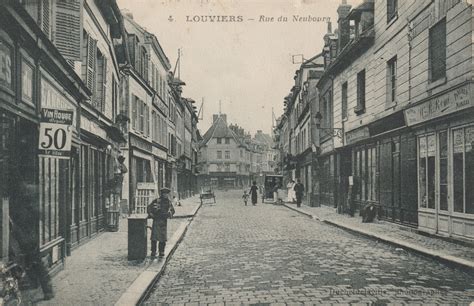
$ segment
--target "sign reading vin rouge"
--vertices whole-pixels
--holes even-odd
[[[404,111],[407,126],[410,126],[430,120],[474,106],[473,99],[471,98],[472,92],[471,84],[470,83],[450,91],[439,96],[407,109]]]
[[[41,113],[41,117],[39,139],[39,155],[60,158],[69,158],[70,154],[72,138],[72,127],[74,111],[70,110],[65,110],[42,108]]]

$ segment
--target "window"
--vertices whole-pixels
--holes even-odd
[[[144,108],[145,114],[144,118],[145,122],[145,126],[144,135],[148,137],[150,133],[150,125],[149,110],[149,106],[145,104],[144,103]]]
[[[365,112],[365,98],[366,100],[365,93],[366,88],[365,81],[365,70],[361,70],[357,75],[357,105],[355,109],[355,113],[359,115]]]
[[[439,175],[440,175],[439,182],[439,192],[440,210],[448,211],[448,151],[447,132],[446,131],[439,133],[439,168],[440,166]]]
[[[94,78],[96,82],[95,86],[96,90],[93,97],[93,104],[98,111],[104,112],[105,110],[106,97],[107,83],[107,60],[97,48],[96,60],[97,64],[96,71],[95,70],[96,75]]]
[[[82,78],[89,89],[92,93],[93,98],[95,97],[96,83],[96,68],[97,46],[97,41],[92,38],[85,30],[83,33],[83,49],[82,70],[81,68],[82,74]]]
[[[474,214],[474,191],[471,187],[474,183],[474,126],[464,128],[453,130],[453,175],[454,197],[454,211],[456,212]]]
[[[387,106],[392,106],[395,102],[396,104],[396,98],[397,76],[397,57],[395,56],[387,62],[387,95],[386,93],[387,99]]]
[[[217,151],[217,159],[222,159],[222,151]]]
[[[225,166],[225,170],[226,172],[230,172],[230,164],[226,164]]]
[[[225,138],[225,144],[230,144],[230,138]]]
[[[429,61],[430,81],[433,82],[442,79],[446,77],[446,19],[444,18],[435,25],[429,30]]]
[[[217,144],[222,144],[222,139],[220,138],[216,138],[217,142]]]
[[[118,94],[119,90],[118,83],[115,78],[115,76],[113,76],[112,81],[112,118],[114,123],[116,120],[116,116],[118,112]]]
[[[12,87],[12,51],[11,47],[7,45],[2,41],[0,41],[0,85],[4,86],[11,89]]]
[[[22,84],[21,82],[22,99],[27,102],[32,103],[33,103],[33,67],[28,63],[24,60],[22,62]]]
[[[140,73],[144,80],[148,81],[149,77],[148,76],[148,57],[146,49],[143,47],[142,49],[141,47],[140,62]]]
[[[132,126],[134,130],[138,130],[138,99],[136,96],[132,96]]]
[[[436,142],[435,135],[429,135],[427,136],[423,136],[418,139],[419,153],[419,172],[418,176],[419,196],[419,206],[422,208],[428,208],[435,209],[435,164]]]
[[[231,151],[227,150],[225,152],[225,159],[230,159],[230,152]]]
[[[341,92],[341,96],[342,118],[343,120],[347,118],[347,108],[348,90],[348,83],[346,82],[342,84]]]
[[[157,74],[156,76],[156,71],[154,63],[151,63],[151,70],[152,74],[151,79],[151,85],[155,90],[156,92],[156,80]]]
[[[387,0],[387,23],[389,22],[396,17],[397,17],[398,5],[398,0]]]
[[[152,116],[151,114],[152,121],[152,125],[151,132],[152,140],[157,142],[157,131],[159,130],[158,125],[158,123],[156,113],[153,109],[152,111]]]
[[[139,127],[138,127],[140,132],[143,133],[144,133],[145,127],[144,123],[145,121],[145,107],[144,103],[140,100],[138,100],[139,110]]]

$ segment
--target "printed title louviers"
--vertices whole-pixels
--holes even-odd
[[[257,18],[246,18],[241,15],[186,15],[186,22],[205,23],[210,23],[217,22],[215,23],[236,22],[252,21],[263,22],[326,22],[330,21],[330,17],[326,17],[307,15],[291,15],[290,17],[286,16],[274,16],[258,15]]]

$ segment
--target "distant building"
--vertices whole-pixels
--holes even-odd
[[[215,188],[239,188],[248,185],[250,166],[249,160],[250,154],[246,147],[228,125],[226,114],[215,114],[213,117],[213,123],[206,133],[205,133],[201,142],[198,158],[200,169],[199,180],[200,186],[211,186]]]

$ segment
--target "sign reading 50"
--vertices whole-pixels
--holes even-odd
[[[69,151],[71,146],[71,128],[70,126],[59,124],[45,123],[40,125],[40,149],[48,150],[52,150]]]
[[[40,123],[39,146],[40,154],[62,158],[68,158],[71,149],[72,135],[72,127],[73,111],[42,108],[42,122]]]

